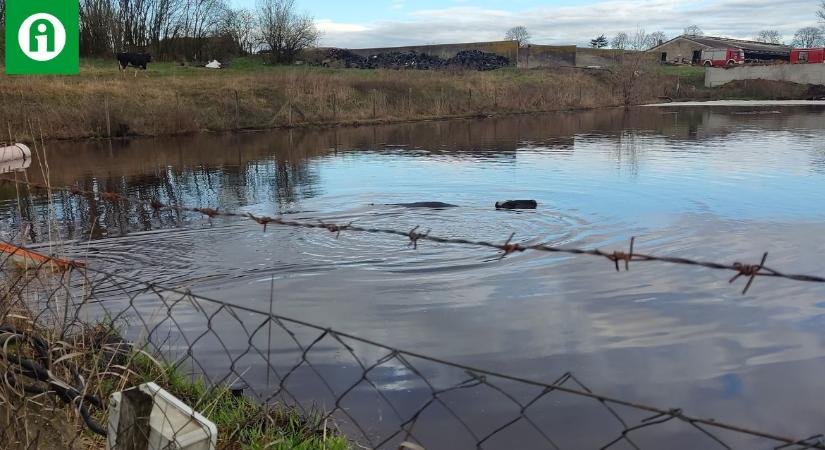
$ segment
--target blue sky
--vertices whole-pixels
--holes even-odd
[[[749,39],[762,29],[777,29],[790,41],[796,29],[817,24],[815,14],[819,0],[696,0],[573,0],[569,1],[547,0],[359,0],[350,2],[339,0],[297,0],[298,8],[311,14],[324,34],[322,45],[356,48],[363,47],[491,40],[501,39],[508,28],[524,24],[533,33],[533,42],[547,44],[585,44],[592,38],[603,33],[609,37],[621,31],[629,33],[641,28],[648,32],[663,31],[669,36],[677,36],[686,25],[699,24],[707,34]],[[256,0],[230,0],[237,5],[254,8]]]

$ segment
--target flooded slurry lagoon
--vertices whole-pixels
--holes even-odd
[[[268,310],[431,356],[549,382],[570,371],[600,394],[668,407],[776,433],[807,437],[824,431],[825,287],[761,277],[745,297],[741,285],[729,285],[729,273],[640,262],[621,274],[606,260],[524,252],[503,259],[489,250],[421,242],[417,251],[400,238],[268,227],[266,232],[248,220],[166,212],[82,196],[25,195],[7,185],[2,188],[2,238],[13,239],[21,228],[33,248],[62,240],[65,252],[96,267],[264,311]],[[96,192],[118,191],[140,198],[296,219],[410,230],[417,225],[435,235],[504,242],[514,232],[518,242],[624,250],[635,235],[637,251],[725,262],[757,263],[766,250],[771,268],[822,275],[825,244],[825,142],[822,138],[825,108],[771,106],[764,108],[646,108],[626,113],[618,110],[326,130],[305,130],[114,142],[56,143],[25,172],[31,181],[42,181],[47,166],[52,185],[73,185]],[[536,415],[567,447],[582,448],[617,430],[604,416],[561,396],[536,406]],[[371,373],[371,378],[403,406],[430,392],[400,367]],[[500,398],[458,394],[453,401],[482,425],[508,413]],[[372,396],[346,405],[355,417],[375,417],[369,433],[378,433],[389,415]],[[207,370],[221,371],[231,364],[216,342],[205,339],[198,347]],[[465,445],[451,434],[435,412],[430,422],[432,449]],[[327,349],[312,360],[327,374],[347,365],[345,352]],[[536,211],[495,211],[495,201],[525,198],[540,202]],[[213,323],[229,348],[246,348],[245,336],[218,320]],[[439,210],[389,206],[420,201],[442,201],[459,207]],[[202,315],[181,318],[177,321],[195,333],[204,327]],[[432,370],[428,379],[456,384],[461,376]],[[308,378],[293,389],[311,397],[318,392]],[[514,429],[510,441],[526,447],[532,439]],[[261,367],[248,369],[253,383],[266,384]],[[50,208],[56,218],[51,227],[45,219]]]

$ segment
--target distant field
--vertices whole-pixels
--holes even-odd
[[[702,89],[704,88],[705,68],[701,66],[679,65],[659,65],[659,73],[664,76],[677,78],[681,86],[690,86]]]

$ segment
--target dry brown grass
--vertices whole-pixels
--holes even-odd
[[[105,448],[105,438],[93,433],[81,418],[80,405],[89,411],[93,420],[105,430],[107,426],[106,408],[110,394],[151,381],[156,383],[210,419],[218,427],[217,448],[223,450],[270,448],[276,450],[299,448],[310,450],[345,450],[351,448],[349,441],[339,433],[333,423],[322,420],[319,414],[302,414],[293,408],[277,404],[262,405],[249,398],[236,396],[225,385],[210,385],[202,378],[184,374],[189,370],[169,362],[162,362],[137,346],[123,341],[116,326],[105,322],[89,325],[78,318],[80,305],[72,302],[68,280],[71,273],[56,273],[43,267],[33,267],[17,270],[0,263],[0,450],[43,449],[99,450]],[[66,395],[61,394],[61,386],[74,388]],[[48,382],[32,371],[47,375]]]
[[[216,72],[191,68],[170,69],[162,67],[124,76],[114,68],[94,66],[83,70],[79,77],[10,77],[0,80],[0,120],[11,130],[28,130],[27,120],[43,130],[45,137],[53,139],[139,135],[162,135],[207,131],[395,121],[606,107],[622,103],[605,73],[563,69],[556,71],[527,71],[507,70],[484,72],[369,71],[291,67],[253,71],[231,70]]]

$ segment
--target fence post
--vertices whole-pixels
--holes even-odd
[[[467,106],[468,112],[472,112],[472,97],[473,93],[472,88],[469,88],[468,91],[468,102]]]
[[[239,98],[239,94],[238,90],[234,90],[235,104],[235,128],[236,130],[240,128],[239,121],[240,123],[240,115],[239,108],[240,110]]]
[[[107,138],[111,139],[112,135],[111,134],[111,124],[110,115],[109,102],[108,95],[104,95],[105,114],[106,118],[107,134]]]
[[[333,122],[337,122],[337,96],[335,92],[333,92],[332,97],[332,102],[333,118]]]
[[[407,97],[408,103],[408,115],[411,119],[413,115],[412,112],[413,108],[412,107],[412,88],[409,88],[408,91],[408,99]]]
[[[376,104],[377,98],[376,100],[377,94],[377,90],[373,90],[372,93],[372,111],[373,109],[372,116],[373,120],[377,120],[377,111]]]

